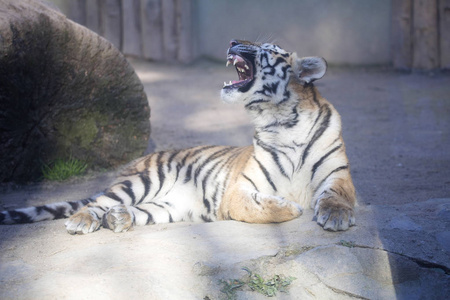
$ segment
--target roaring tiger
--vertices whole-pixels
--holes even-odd
[[[117,232],[126,232],[134,226],[181,221],[195,221],[236,220],[251,223],[273,223],[289,221],[302,215],[302,207],[310,206],[315,211],[315,221],[325,229],[333,231],[346,230],[355,223],[354,208],[356,198],[342,136],[340,116],[333,106],[319,94],[312,82],[323,77],[327,68],[326,60],[319,57],[298,58],[296,53],[287,52],[278,46],[270,43],[259,44],[240,40],[231,40],[227,55],[227,66],[233,64],[240,80],[224,83],[220,97],[227,103],[242,103],[254,124],[255,130],[252,146],[242,147],[218,146],[201,146],[188,149],[154,153],[139,159],[126,168],[115,182],[101,194],[79,201],[65,202],[0,212],[0,224],[25,223],[69,217],[65,225],[69,234],[85,234],[96,231],[102,226]]]

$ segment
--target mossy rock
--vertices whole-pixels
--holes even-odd
[[[149,106],[142,84],[132,68],[123,55],[106,40],[90,30],[67,19],[64,15],[40,2],[31,0],[2,0],[2,10],[0,10],[0,182],[11,181],[27,181],[39,179],[41,175],[41,166],[54,160],[72,157],[89,162],[89,167],[110,168],[127,162],[143,154],[147,146],[150,133]]]

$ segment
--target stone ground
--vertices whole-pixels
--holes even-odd
[[[342,116],[346,146],[360,203],[356,209],[357,225],[346,232],[338,233],[326,232],[312,221],[312,211],[306,210],[300,218],[281,224],[259,225],[227,221],[202,224],[182,223],[140,227],[121,235],[104,229],[85,236],[71,236],[64,231],[64,220],[0,227],[0,299],[121,299],[125,298],[158,299],[226,299],[221,280],[247,279],[245,267],[268,279],[277,274],[297,277],[290,285],[289,294],[277,293],[278,299],[446,299],[450,293],[450,77],[446,74],[403,74],[384,69],[332,69],[317,85],[322,94],[335,105]],[[252,129],[242,107],[220,103],[219,94],[222,82],[236,79],[234,71],[214,62],[201,61],[189,66],[166,65],[131,60],[145,86],[152,110],[152,149],[182,148],[202,144],[248,145],[251,141]],[[4,209],[84,198],[102,190],[114,176],[114,172],[92,174],[63,183],[42,183],[25,186],[1,185],[0,208]],[[235,292],[236,299],[262,299],[266,298],[248,288]]]

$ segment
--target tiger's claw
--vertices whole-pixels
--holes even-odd
[[[317,202],[315,210],[315,215],[317,219],[317,223],[321,226],[326,230],[333,231],[344,231],[349,229],[349,227],[355,225],[355,220],[353,208],[348,204],[333,197],[328,197],[330,198],[321,199]]]

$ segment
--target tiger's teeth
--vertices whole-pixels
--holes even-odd
[[[236,58],[233,63],[233,65],[236,65],[238,63],[238,59]]]
[[[226,67],[228,67],[231,63],[229,60],[227,60]]]
[[[241,68],[237,67],[238,71],[241,72],[245,72],[245,70]]]
[[[245,64],[244,66],[248,71],[249,69],[249,68],[247,64]]]

